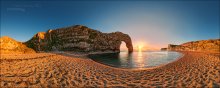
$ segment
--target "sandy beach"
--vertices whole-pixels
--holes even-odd
[[[142,87],[140,88],[149,87],[220,87],[220,54],[212,53],[188,52],[180,52],[185,55],[178,60],[163,66],[152,69],[134,70],[115,68],[100,64],[88,58],[78,57],[73,57],[57,54],[48,53],[26,54],[18,54],[13,56],[8,54],[5,55],[1,54],[0,69],[0,83],[1,87]]]

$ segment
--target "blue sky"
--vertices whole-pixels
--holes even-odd
[[[219,0],[214,0],[204,1],[206,0],[196,1],[197,0],[192,1],[188,0],[184,1],[179,0],[177,1],[172,0],[162,1],[155,1],[151,0],[147,1],[134,1],[130,0],[126,1],[121,0],[117,1],[110,1],[112,0],[102,1],[97,0],[91,1],[87,0],[81,1],[73,1],[67,0],[61,1],[33,0],[35,1],[27,0],[18,1],[12,0],[2,0],[1,3],[1,36],[9,36],[19,41],[26,41],[38,32],[45,31],[49,29],[52,29],[70,26],[78,24],[87,26],[93,29],[99,30],[103,32],[109,32],[120,31],[129,34],[132,38],[134,45],[140,42],[148,46],[153,48],[158,47],[166,47],[168,43],[179,44],[186,42],[195,40],[214,39],[219,38]]]

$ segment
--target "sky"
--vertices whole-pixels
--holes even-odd
[[[1,0],[1,36],[10,36],[16,40],[24,42],[28,40],[35,34],[38,32],[43,32],[49,29],[53,29],[71,26],[76,25],[84,25],[90,28],[98,30],[102,32],[108,33],[118,31],[129,34],[132,40],[134,47],[142,45],[146,49],[158,49],[162,47],[167,47],[168,44],[179,44],[191,41],[199,40],[214,39],[219,38],[219,33],[220,29],[219,24],[220,17],[219,10],[219,0],[192,0],[194,1],[188,0],[183,1],[179,0],[164,0],[166,1],[158,0],[146,0],[148,1],[140,0],[135,1],[131,0],[107,0],[103,1],[99,0],[82,0],[84,1],[76,0],[78,1],[64,0],[61,1],[57,0],[53,1],[41,0],[23,0],[19,1],[13,0]]]

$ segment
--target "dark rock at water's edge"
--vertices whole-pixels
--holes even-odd
[[[211,39],[209,40],[205,40],[195,41],[184,43],[180,45],[177,45],[169,44],[167,50],[174,51],[192,51],[207,52],[220,52],[220,39]]]
[[[67,51],[86,52],[102,52],[107,51],[120,52],[120,46],[122,41],[124,41],[125,42],[129,52],[131,52],[133,51],[133,47],[132,42],[130,36],[121,32],[105,33],[103,33],[99,31],[91,29],[85,26],[77,25],[73,26],[72,26],[64,28],[60,28],[52,30],[48,30],[47,32],[40,32],[35,35],[29,40],[26,42],[25,43],[28,47],[32,48],[37,51]]]
[[[161,51],[167,51],[167,48],[161,48]]]

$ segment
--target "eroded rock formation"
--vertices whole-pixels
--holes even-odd
[[[5,36],[4,36],[0,38],[0,47],[1,45],[0,49],[0,53],[3,54],[10,54],[8,53],[12,54],[19,53],[19,54],[28,53],[35,53],[35,51],[33,49],[29,48],[24,44],[13,39],[9,37]]]
[[[68,27],[64,28],[61,28],[53,30],[49,30],[46,32],[40,32],[33,36],[33,38],[26,42],[26,45],[36,50],[37,51],[52,51],[56,50],[61,51],[72,51],[89,52],[104,51],[108,51],[119,52],[121,43],[123,41],[125,42],[129,52],[132,52],[133,50],[132,42],[130,36],[121,32],[105,33],[103,33],[99,31],[91,29],[85,26],[77,25],[75,26]]]
[[[167,51],[167,48],[161,48],[161,51]]]
[[[180,45],[176,45],[170,44],[168,46],[168,50],[181,51],[195,51],[210,52],[220,52],[220,39],[215,39],[211,40],[207,40],[195,41],[184,43]]]

